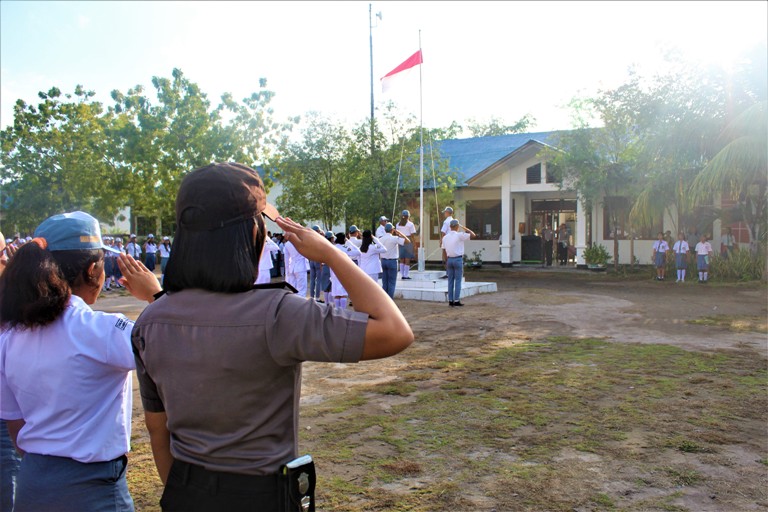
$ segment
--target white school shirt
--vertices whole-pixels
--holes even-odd
[[[385,253],[388,250],[376,239],[374,239],[374,243],[368,246],[367,252],[361,252],[359,261],[360,267],[366,274],[378,274],[382,272],[381,259],[380,255]]]
[[[445,235],[451,231],[450,227],[450,223],[453,219],[453,217],[449,215],[444,221],[442,225],[441,232]]]
[[[386,234],[385,226],[379,225],[376,230],[375,232],[375,236],[380,239],[385,234]]]
[[[700,242],[696,244],[695,250],[698,255],[708,255],[712,250],[711,244],[708,242]]]
[[[674,244],[673,249],[673,251],[677,254],[681,254],[689,252],[690,249],[688,244],[687,241],[683,240],[679,240]]]
[[[404,226],[399,224],[394,227],[402,234],[409,237],[417,232],[414,223],[409,220]]]
[[[354,238],[356,237],[352,237],[348,239],[348,243],[350,243],[354,245],[359,249],[361,247],[362,243],[362,239]]]
[[[470,234],[465,232],[460,232],[451,230],[451,231],[443,237],[442,246],[446,251],[446,255],[449,257],[458,257],[464,255],[464,242],[470,239]]]
[[[386,252],[381,254],[381,259],[398,259],[399,255],[398,246],[404,245],[405,241],[402,237],[395,236],[390,233],[385,233],[384,236],[380,237],[379,242],[386,248]]]
[[[152,244],[148,243],[146,247],[146,253],[149,254],[155,254],[158,250],[158,248],[156,244]]]
[[[288,274],[305,272],[309,270],[309,262],[303,255],[302,256],[291,242],[285,242],[283,251],[285,259],[285,273]]]
[[[160,253],[161,258],[168,258],[170,257],[171,247],[169,244],[167,248],[166,248],[165,244],[161,244],[158,249]]]
[[[653,245],[653,250],[657,252],[665,252],[669,250],[669,246],[667,242],[664,240],[656,240]]]
[[[331,295],[335,297],[339,297],[348,296],[347,292],[332,269],[330,269]],[[358,259],[361,253],[354,245],[347,243],[342,245],[338,244],[333,244],[336,248],[348,256],[352,260]]]
[[[26,422],[18,434],[18,447],[28,453],[66,457],[85,463],[110,461],[128,452],[131,431],[132,385],[131,371],[136,368],[130,339],[133,323],[122,315],[93,311],[80,297],[73,295],[61,316],[48,326],[22,330],[11,329],[0,335],[0,417],[7,420],[22,419]]]
[[[131,256],[137,259],[141,256],[141,246],[136,243],[130,242],[125,246],[126,253]]]

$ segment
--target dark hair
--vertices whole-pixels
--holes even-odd
[[[373,243],[373,238],[371,230],[364,230],[362,234],[362,242],[360,251],[367,254],[369,246]]]
[[[345,233],[341,232],[335,234],[335,243],[340,245],[344,245],[346,242],[346,237]]]
[[[217,229],[194,231],[179,226],[174,239],[163,282],[166,291],[179,291],[190,288],[198,288],[214,292],[229,293],[243,292],[251,289],[258,273],[258,262],[264,243],[265,225],[261,215]],[[255,222],[258,226],[256,238],[254,241],[253,230]]]
[[[102,249],[62,251],[51,252],[43,249],[36,243],[28,243],[23,245],[9,262],[4,273],[0,277],[0,326],[12,328],[30,328],[46,326],[56,320],[67,307],[73,288],[94,283],[88,272],[92,263],[103,263],[104,254]]]

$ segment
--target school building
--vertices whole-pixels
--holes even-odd
[[[584,265],[583,250],[591,243],[602,244],[613,255],[614,236],[619,236],[619,264],[630,264],[630,236],[625,228],[632,204],[628,197],[616,196],[597,201],[592,209],[586,209],[574,191],[562,190],[548,170],[547,163],[541,155],[543,149],[557,145],[558,131],[446,140],[439,143],[439,153],[458,175],[458,185],[453,194],[453,204],[439,206],[451,206],[455,209],[454,217],[477,233],[477,238],[467,242],[465,254],[470,257],[477,251],[484,262],[508,265],[531,260],[531,256],[540,257],[540,251],[531,245],[540,245],[536,238],[545,225],[556,231],[564,223],[571,233],[570,241],[576,250],[570,264]],[[676,232],[679,228],[668,213],[660,212],[656,225],[635,234],[634,255],[640,264],[651,264],[652,245],[659,231],[671,231],[673,239],[677,238]],[[439,234],[443,219],[434,211],[429,214],[425,242],[427,262],[440,261]],[[721,241],[721,224],[719,220],[699,228],[700,232],[711,233],[713,249],[718,252]],[[749,244],[748,230],[738,223],[731,226],[738,243]],[[618,212],[619,222],[616,231],[604,213],[607,201]]]

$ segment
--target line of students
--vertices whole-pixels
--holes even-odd
[[[658,239],[654,242],[652,257],[656,270],[656,280],[664,282],[665,278],[667,256],[670,252],[674,255],[677,274],[676,283],[685,282],[686,273],[688,266],[689,253],[694,254],[698,275],[698,282],[702,284],[708,282],[710,261],[713,255],[712,246],[705,235],[701,235],[697,244],[692,249],[683,232],[679,232],[678,239],[671,248],[666,240],[663,232],[658,232]]]

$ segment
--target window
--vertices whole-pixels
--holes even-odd
[[[477,234],[476,240],[498,240],[501,236],[501,200],[475,200],[467,203],[466,210],[466,226]]]
[[[541,163],[538,163],[526,169],[526,184],[537,184],[541,183]]]
[[[603,206],[603,215],[604,227],[603,240],[612,240],[615,232],[620,240],[629,238],[630,230],[628,219],[632,204],[627,197],[618,197],[606,197]],[[658,232],[663,231],[662,218],[662,212],[659,212],[658,218],[654,218],[651,226],[634,229],[635,237],[636,240],[656,240]]]

